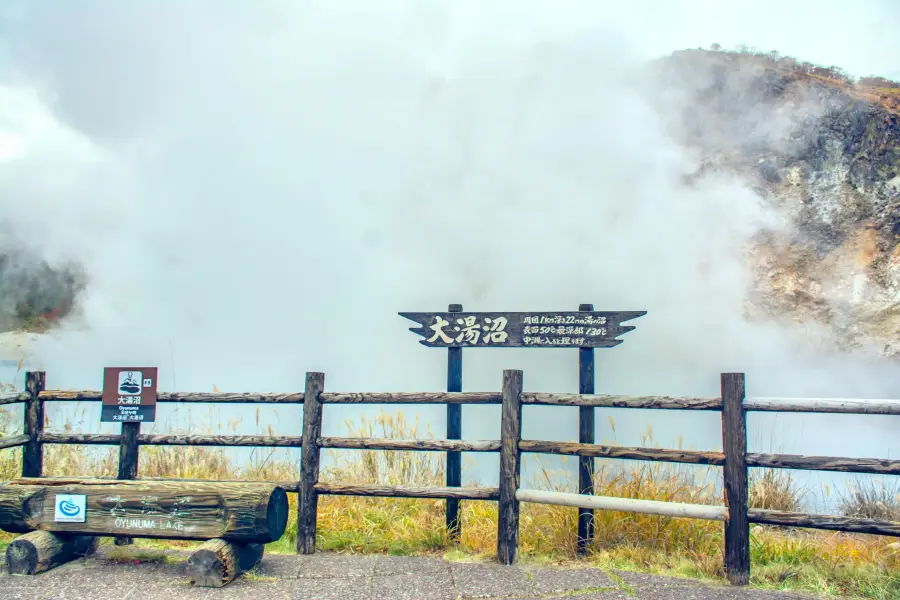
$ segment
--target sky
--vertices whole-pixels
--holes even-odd
[[[623,3],[601,2],[598,11],[622,26],[643,57],[662,55],[680,48],[707,47],[716,42],[724,48],[733,48],[744,45],[765,51],[775,50],[779,53],[826,66],[835,65],[858,77],[872,74],[894,79],[900,78],[900,40],[896,34],[900,19],[900,4],[892,0],[863,0],[851,3],[838,0],[739,0],[733,1],[711,0],[687,0],[676,2],[645,2]]]
[[[302,388],[305,371],[325,371],[327,391],[406,391],[442,389],[445,379],[445,352],[422,347],[396,312],[442,310],[451,302],[473,310],[572,310],[589,301],[599,310],[648,310],[620,347],[598,353],[599,392],[717,395],[720,371],[746,371],[751,394],[878,397],[895,393],[895,372],[867,356],[833,355],[822,348],[815,328],[751,324],[743,320],[745,243],[756,231],[780,221],[743,182],[722,176],[683,185],[696,160],[662,133],[660,118],[630,83],[645,61],[683,48],[748,45],[863,74],[898,77],[900,5],[893,2],[668,2],[650,3],[466,1],[375,2],[31,2],[6,0],[0,14],[0,231],[54,263],[74,257],[91,276],[77,319],[31,345],[32,360],[47,369],[50,387],[98,388],[103,366],[122,363],[159,365],[161,390],[283,391]],[[575,350],[466,352],[464,389],[499,390],[502,368],[523,368],[528,391],[576,391]],[[577,428],[573,411],[558,411],[525,423],[526,434],[567,440]],[[467,409],[466,437],[493,437],[497,407]],[[690,443],[716,443],[715,423],[700,428]],[[296,434],[296,416],[272,419],[278,433]],[[674,440],[690,425],[679,420],[663,434]],[[423,412],[441,434],[442,413]],[[623,435],[640,436],[644,420]]]

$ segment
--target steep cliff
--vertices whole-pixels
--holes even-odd
[[[748,303],[748,316],[758,319],[783,319],[822,324],[832,332],[834,342],[843,347],[870,346],[880,352],[900,357],[900,84],[873,77],[854,82],[835,68],[827,69],[774,55],[695,50],[679,52],[652,63],[653,97],[673,138],[696,153],[699,168],[686,183],[714,172],[726,172],[742,179],[784,217],[784,226],[760,232],[748,254],[754,287]]]

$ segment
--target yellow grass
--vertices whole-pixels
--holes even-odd
[[[461,542],[452,544],[445,533],[444,501],[432,500],[336,497],[320,497],[317,545],[322,550],[398,554],[441,553],[470,558],[491,557],[495,552],[497,503],[482,501],[463,501]],[[891,538],[763,527],[752,528],[752,584],[757,586],[832,593],[838,596],[886,599],[900,597],[900,547]],[[602,566],[644,570],[704,578],[722,578],[722,523],[600,511],[596,515],[596,539],[585,561]],[[652,463],[626,468],[613,461],[598,461],[595,476],[596,493],[611,496],[706,504],[722,504],[716,484],[721,472],[718,468],[700,469]],[[297,480],[297,466],[280,457],[277,450],[258,452],[250,462],[237,468],[221,449],[199,448],[141,447],[140,477]],[[387,451],[345,451],[328,453],[321,477],[324,481],[367,484],[443,485],[444,456],[440,453]],[[523,503],[521,509],[520,550],[523,561],[560,562],[575,561],[576,509]],[[45,474],[49,475],[115,475],[117,454],[114,449],[99,452],[73,446],[46,446]],[[803,494],[782,471],[765,471],[751,481],[751,503],[757,507],[787,510],[798,509]],[[349,436],[397,438],[432,437],[429,430],[398,412],[346,423]],[[537,456],[527,455],[524,463],[536,466],[537,477],[522,484],[535,489],[572,490],[567,477],[544,467]],[[283,539],[270,545],[269,552],[292,552],[295,539],[296,495],[291,495],[291,521]],[[19,450],[0,452],[0,480],[19,476]],[[160,546],[143,540],[144,547]],[[165,543],[185,547],[191,543]]]

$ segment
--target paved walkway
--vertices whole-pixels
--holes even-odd
[[[624,572],[607,572],[594,568],[564,568],[521,566],[505,567],[495,563],[451,563],[439,558],[337,555],[321,553],[311,556],[266,555],[255,569],[224,588],[191,588],[183,564],[188,554],[174,551],[158,552],[149,561],[147,551],[136,551],[145,559],[138,564],[111,559],[102,547],[95,556],[70,563],[36,576],[8,576],[4,564],[0,576],[0,600],[180,600],[184,599],[299,600],[445,600],[487,598],[510,600],[540,600],[556,598],[563,600],[790,600],[811,597],[768,591],[706,586],[692,581]]]

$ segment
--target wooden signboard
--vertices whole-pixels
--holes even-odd
[[[101,422],[154,422],[157,398],[157,367],[106,367],[104,373],[102,399]]]
[[[591,311],[573,311],[569,312],[534,312],[430,313],[408,312],[398,314],[419,324],[410,330],[425,338],[419,342],[428,347],[480,347],[603,348],[618,346],[623,341],[615,338],[635,328],[620,323],[645,315],[646,311],[601,312]]]

